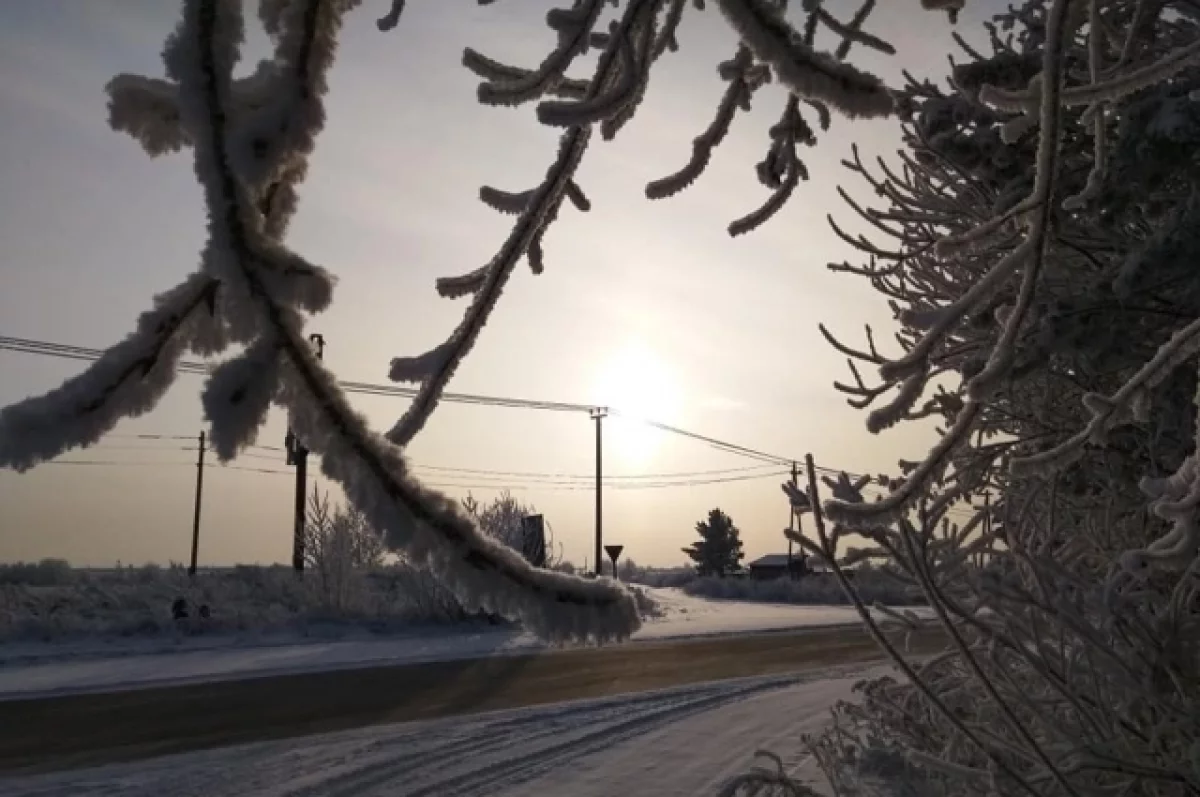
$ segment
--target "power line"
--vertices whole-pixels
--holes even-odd
[[[594,475],[529,471],[512,471],[412,463],[413,470],[434,471],[434,478],[453,479],[457,481],[421,481],[428,487],[437,488],[563,491],[592,491]],[[613,474],[602,477],[606,487],[619,490],[656,489],[699,486],[788,476],[787,472],[775,469],[763,471],[774,465],[760,464],[736,468],[637,474]],[[91,466],[135,466],[190,465],[186,462],[101,459],[58,459],[44,464]],[[206,463],[204,468],[287,476],[291,471],[232,464]],[[164,451],[197,451],[195,447],[164,448],[107,446],[102,444],[91,448],[103,450]],[[974,516],[980,508],[955,506],[945,510],[946,514],[966,519]],[[179,439],[187,436],[162,434],[140,436],[146,438],[168,440]],[[266,455],[244,452],[237,456],[270,461],[275,458]],[[274,448],[267,446],[251,446],[251,448]]]
[[[628,490],[686,487],[775,478],[787,474],[783,470],[774,472],[710,478],[666,481],[628,482],[604,482],[605,489]],[[578,481],[541,481],[519,480],[522,484],[504,483],[504,477],[475,476],[462,476],[463,479],[472,479],[494,480],[478,484],[456,483],[442,483],[446,486],[485,488],[506,488],[519,486],[525,489],[548,488],[567,490],[594,491],[594,484]],[[435,482],[427,482],[423,480],[422,484],[435,486]]]
[[[187,465],[191,463],[183,462],[165,462],[91,459],[53,459],[40,464],[45,465],[64,465],[87,466],[133,466],[160,467],[166,465]]]
[[[534,471],[502,470],[426,464],[413,462],[411,466],[416,470],[433,471],[438,473],[471,475],[487,479],[503,477],[549,484],[559,483],[566,484],[594,480],[594,474]],[[769,473],[759,475],[776,475],[780,462],[763,462],[754,465],[706,470],[635,474],[606,474],[603,478],[605,484],[617,485],[621,482],[681,479],[749,473],[771,469]],[[138,451],[153,452],[182,451],[193,452],[197,450],[196,446],[165,447],[112,445],[102,442],[87,448],[102,451]],[[283,452],[281,447],[251,445],[237,455],[238,460],[245,458],[266,461],[275,461],[280,458],[274,454],[260,453],[255,449],[273,452]],[[111,435],[120,438],[136,438],[169,441],[180,439],[194,439],[184,435],[155,434],[151,435]],[[841,474],[838,470],[819,467],[814,469],[828,474]],[[848,474],[852,479],[857,477],[853,474]]]
[[[483,406],[518,408],[548,411],[590,413],[597,405],[461,393],[446,392],[440,397],[444,402]],[[611,409],[611,413],[657,429],[705,443],[719,450],[756,460],[768,464],[789,465],[793,460],[684,430],[680,428]],[[77,360],[94,361],[104,354],[104,350],[0,335],[0,350]],[[345,391],[358,394],[412,399],[418,395],[418,389],[391,385],[356,382],[339,381],[338,385]],[[206,376],[213,369],[203,362],[181,360],[176,367],[180,372]],[[179,439],[193,439],[188,435]]]
[[[293,475],[292,471],[254,467],[233,465],[224,465],[215,463],[205,464],[206,468],[225,470],[259,473],[277,475]]]
[[[119,451],[162,453],[178,451],[195,451],[197,446],[179,446],[175,445],[169,446],[143,446],[119,444],[98,443],[87,447],[87,450]]]
[[[610,408],[610,414],[638,422],[659,430],[678,435],[706,443],[718,449],[775,465],[790,465],[793,460],[789,458],[781,457],[739,445],[733,444],[656,421],[639,417]]]
[[[266,461],[276,462],[280,461],[280,457],[277,455],[268,454],[253,452],[243,452],[238,455],[238,459],[245,458]]]
[[[530,490],[553,492],[593,491],[592,476],[578,475],[579,481],[538,481],[535,477],[542,474],[464,469],[456,469],[452,472],[464,472],[463,481],[421,481],[424,486],[437,489]],[[777,470],[760,473],[747,473],[709,478],[695,478],[670,481],[662,478],[692,475],[687,473],[605,477],[605,488],[618,490],[663,489],[714,485],[788,476],[790,472]],[[102,466],[190,466],[195,463],[89,459],[56,459],[42,464],[51,465]],[[291,471],[229,464],[205,463],[204,468],[274,475],[291,475]],[[945,511],[949,515],[969,519],[981,510],[953,507]],[[610,478],[646,479],[644,481],[620,481],[608,482]],[[414,465],[415,468],[451,470],[443,467]],[[503,476],[521,476],[515,481],[505,480]],[[707,472],[697,471],[693,474],[702,474]],[[706,473],[721,473],[721,471],[710,471]],[[452,474],[444,478],[455,478]]]
[[[508,471],[420,464],[414,463],[411,467],[418,469],[468,474],[476,474],[541,479],[588,480],[594,479],[594,474],[580,474],[519,471]],[[682,478],[729,475],[761,470],[767,467],[778,467],[772,463],[745,467],[710,470],[640,474],[606,474],[603,478],[607,480],[636,480]]]
[[[569,412],[588,412],[593,406],[583,404],[480,395],[475,394],[446,392],[442,394],[442,400],[451,403],[469,404]],[[77,360],[94,361],[104,354],[103,350],[0,335],[0,350]],[[391,385],[348,381],[338,381],[339,386],[347,392],[390,397],[415,398],[418,394],[418,389]],[[213,367],[201,362],[182,360],[176,365],[180,372],[196,375],[208,375]]]
[[[554,491],[591,491],[595,488],[590,483],[582,481],[541,481],[526,479],[505,479],[503,475],[472,474],[464,474],[461,481],[421,481],[425,486],[438,488],[539,490]],[[745,473],[718,477],[671,480],[653,480],[606,483],[606,487],[619,490],[657,489],[700,486],[772,478],[787,474],[781,471],[760,473]],[[106,459],[58,459],[47,461],[46,465],[129,467],[193,466],[194,463],[179,461],[162,462]],[[276,475],[289,475],[292,471],[230,464],[205,463],[204,468]],[[454,479],[453,474],[444,478]]]
[[[451,478],[456,474],[486,477],[508,477],[526,480],[569,483],[594,480],[594,474],[538,471],[504,470],[428,464],[411,462],[411,467],[416,470],[425,470],[448,474]],[[634,474],[605,474],[603,478],[607,482],[655,481],[716,476],[721,477],[742,474],[772,475],[777,472],[779,466],[775,463],[763,463],[754,465],[704,470],[657,472]],[[165,447],[112,445],[102,442],[87,448],[93,451],[121,451],[162,453],[178,451],[193,452],[198,450],[196,446],[173,446]],[[236,459],[251,459],[267,461],[279,461],[279,456],[251,450],[238,452]],[[282,450],[261,446],[247,446],[248,449],[265,448],[271,450]],[[175,439],[174,435],[160,435],[161,439]],[[770,474],[764,473],[764,469],[771,469]]]

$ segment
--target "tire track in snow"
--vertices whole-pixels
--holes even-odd
[[[722,782],[753,765],[750,755],[754,747],[774,748],[784,755],[785,768],[795,774],[806,757],[794,747],[796,733],[828,711],[822,682],[850,678],[860,667],[838,669],[674,687],[670,689],[449,718],[355,729],[299,739],[270,741],[83,770],[9,779],[0,775],[0,794],[26,797],[294,797],[527,797],[526,789],[545,784],[548,794],[571,793],[576,786],[587,797],[640,792],[627,781],[613,793],[605,761],[642,768],[647,744],[667,755],[668,767],[683,766],[689,794],[713,794]],[[696,722],[709,727],[699,748],[687,739]],[[799,703],[791,690],[801,688]]]
[[[760,693],[782,688],[796,683],[799,679],[791,677],[741,686],[727,685],[700,690],[657,708],[620,720],[577,725],[570,732],[558,735],[556,743],[529,750],[523,739],[517,740],[521,754],[500,761],[490,760],[473,767],[419,784],[392,784],[387,793],[407,797],[479,797],[532,780],[540,775],[615,744],[629,741],[656,729],[685,718]],[[336,797],[356,796],[365,792],[337,792]]]
[[[332,775],[317,783],[287,792],[288,797],[337,797],[350,794],[356,797],[377,786],[389,784],[388,795],[405,795],[411,792],[394,790],[394,781],[417,765],[418,771],[437,770],[443,763],[478,756],[499,754],[516,745],[524,746],[586,727],[612,723],[629,714],[664,704],[664,699],[673,698],[678,702],[694,701],[693,690],[681,695],[651,693],[579,704],[565,704],[524,711],[514,717],[482,718],[464,728],[462,719],[420,725],[405,733],[371,742],[367,751]],[[703,692],[712,692],[719,687],[707,685]],[[455,739],[448,743],[444,734],[452,734]],[[404,751],[397,754],[389,752],[398,748]]]
[[[554,653],[420,664],[382,664],[359,668],[111,692],[0,701],[0,728],[21,728],[21,733],[0,733],[0,774],[29,775],[157,758],[162,756],[409,721],[421,721],[574,700],[596,698],[744,677],[768,676],[879,659],[878,647],[862,630],[811,630],[806,632],[761,634],[573,649]],[[938,632],[921,637],[930,652],[944,646]]]
[[[535,778],[539,774],[606,747],[635,737],[684,718],[748,696],[796,683],[797,675],[749,683],[719,683],[521,711],[518,715],[489,719],[485,715],[463,727],[462,721],[424,725],[382,742],[369,756],[326,771],[320,781],[286,791],[287,797],[366,797],[372,793],[392,797],[469,797],[485,794]],[[431,740],[415,751],[409,745],[415,736]],[[403,748],[401,755],[388,755],[388,749]]]
[[[799,738],[805,733],[819,734],[830,722],[830,708],[839,699],[852,699],[853,682],[886,672],[877,665],[870,668],[842,668],[799,679],[783,689],[752,694],[680,722],[653,730],[641,738],[600,749],[584,758],[573,759],[567,766],[538,775],[534,783],[546,794],[569,794],[581,797],[611,797],[622,794],[716,795],[731,779],[759,768],[774,772],[774,762],[755,757],[755,750],[768,750],[780,755],[786,774],[826,795],[824,777]],[[791,793],[773,785],[743,784],[736,797],[781,797]],[[526,797],[532,783],[521,783],[497,793],[496,797]]]

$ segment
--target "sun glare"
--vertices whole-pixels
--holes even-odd
[[[644,463],[653,457],[663,440],[663,433],[642,423],[637,419],[647,419],[669,423],[675,422],[681,404],[678,384],[670,368],[650,347],[639,342],[628,344],[616,351],[603,365],[597,376],[595,394],[600,402],[618,412],[605,422],[605,447],[619,458],[634,464]]]

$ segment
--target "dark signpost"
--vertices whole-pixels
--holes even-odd
[[[542,514],[526,516],[522,519],[522,553],[528,562],[535,567],[544,568],[547,563],[544,518]]]
[[[619,557],[623,551],[623,545],[617,544],[606,544],[604,549],[612,561],[613,571],[613,578],[619,580],[617,566],[617,562]]]

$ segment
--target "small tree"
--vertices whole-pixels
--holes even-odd
[[[524,518],[538,513],[534,506],[522,503],[507,491],[503,491],[497,498],[486,504],[482,504],[470,494],[461,501],[464,510],[484,534],[491,537],[520,552],[523,551],[524,533]],[[546,543],[547,567],[557,569],[555,564],[562,559],[554,554],[552,534],[547,523],[547,538]]]
[[[483,505],[470,494],[462,500],[462,507],[484,533],[517,550],[521,550],[523,535],[523,518],[528,515],[537,513],[535,509],[522,503],[506,490],[490,502]]]
[[[382,537],[371,525],[363,512],[354,507],[345,507],[331,503],[328,493],[314,491],[309,500],[305,529],[305,563],[307,568],[316,573],[322,594],[332,607],[345,608],[350,601],[358,579],[363,572],[381,564],[385,549]]]
[[[626,558],[619,563],[618,570],[620,580],[626,583],[632,583],[641,570],[641,569],[632,558]]]
[[[709,512],[707,521],[698,522],[695,528],[701,539],[682,551],[694,561],[699,576],[716,575],[723,578],[727,573],[738,570],[744,555],[739,529],[734,525],[730,517],[717,507]]]

